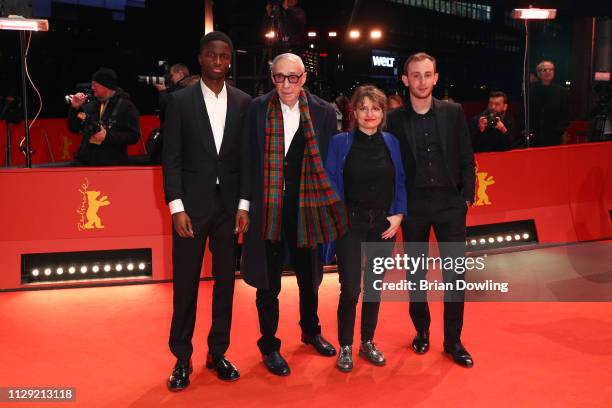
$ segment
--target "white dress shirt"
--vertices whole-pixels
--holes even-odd
[[[219,154],[223,138],[227,112],[227,89],[225,84],[218,95],[204,84],[200,79],[200,85],[213,135],[216,150],[218,155]],[[177,199],[169,202],[169,207],[171,214],[184,211],[184,207],[181,199]],[[238,208],[249,211],[249,201],[241,199]],[[219,180],[217,177],[217,184],[219,184]]]
[[[286,155],[290,147],[292,141],[299,127],[300,123],[300,119],[299,102],[296,102],[293,107],[290,107],[281,101],[281,108],[283,116],[284,138],[284,145],[285,155]]]

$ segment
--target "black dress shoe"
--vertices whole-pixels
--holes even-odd
[[[320,335],[322,334],[317,334],[313,336],[307,336],[302,333],[301,341],[305,344],[309,344],[313,346],[317,351],[321,355],[330,357],[336,355],[336,350],[332,344],[331,344]]]
[[[191,359],[188,364],[182,363],[177,360],[177,361],[170,377],[167,382],[167,386],[169,390],[174,392],[182,390],[188,387],[190,383],[189,376],[193,372],[192,366]]]
[[[275,351],[263,356],[263,361],[267,369],[273,374],[280,376],[288,376],[290,373],[290,369],[286,361],[280,354],[278,351]]]
[[[236,367],[229,361],[223,357],[219,358],[214,358],[211,354],[207,354],[206,368],[216,371],[218,378],[224,381],[228,381],[229,382],[238,380],[241,377]]]
[[[417,331],[417,333],[414,338],[412,344],[412,348],[415,353],[420,354],[425,354],[429,349],[429,331],[425,331],[421,332]]]
[[[469,353],[463,346],[461,343],[456,343],[449,346],[445,345],[444,348],[445,353],[449,354],[453,359],[456,363],[464,367],[471,368],[474,364],[473,359]]]

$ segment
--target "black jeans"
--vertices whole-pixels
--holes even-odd
[[[195,238],[180,238],[173,227],[173,244],[172,248],[173,270],[173,311],[169,343],[171,351],[179,360],[185,363],[189,361],[193,351],[192,340],[195,325],[197,301],[201,270],[204,253],[204,247],[207,237],[212,255],[212,273],[214,280],[212,299],[212,322],[208,337],[209,352],[216,357],[222,357],[229,346],[235,276],[236,236],[233,232],[234,224],[234,214],[225,210],[218,190],[214,199],[214,210],[206,217],[192,217],[192,222]]]
[[[352,346],[356,314],[356,306],[360,295],[362,278],[362,252],[361,243],[366,242],[392,242],[388,240],[383,240],[380,235],[391,225],[387,219],[387,211],[349,208],[350,222],[349,231],[338,241],[336,250],[341,290],[337,313],[338,325],[338,339],[341,346]],[[382,251],[379,249],[365,253],[366,267],[363,274],[364,290],[367,294],[362,304],[361,329],[361,341],[373,340],[375,330],[377,325],[380,302],[380,293],[373,290],[372,286],[375,279],[382,279],[382,275],[375,275],[372,271],[372,259],[377,256],[389,256],[391,251]],[[364,301],[367,296],[368,301]]]
[[[467,206],[463,197],[453,188],[432,188],[430,189],[413,189],[408,195],[408,217],[402,224],[404,242],[410,243],[406,247],[406,251],[409,256],[428,256],[428,245],[431,227],[433,227],[439,247],[441,258],[465,256],[466,218]],[[455,290],[451,293],[445,292],[444,313],[444,343],[450,345],[459,342],[463,325],[464,303],[464,291]],[[417,290],[410,292],[410,315],[417,331],[424,331],[429,330],[431,320],[426,293]],[[454,287],[457,281],[464,280],[464,274],[460,275],[451,270],[443,269],[442,273],[444,283],[452,282]],[[426,278],[427,270],[421,268],[413,274],[408,274],[407,279],[418,282]],[[452,245],[442,245],[449,242]]]
[[[315,258],[317,254],[316,250],[297,247],[297,222],[298,217],[297,194],[291,194],[284,197],[281,227],[282,231],[282,240],[278,242],[265,241],[266,251],[269,287],[265,289],[257,289],[256,300],[261,336],[257,344],[263,355],[280,350],[281,340],[276,337],[279,318],[279,305],[278,296],[281,290],[281,278],[284,265],[285,255],[289,256],[291,266],[295,273],[299,289],[300,326],[303,334],[313,336],[321,332],[317,313],[318,305],[318,281],[316,285],[313,273]]]

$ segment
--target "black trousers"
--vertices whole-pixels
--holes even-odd
[[[207,237],[212,255],[212,273],[214,280],[212,300],[212,322],[208,337],[208,351],[215,357],[222,357],[229,347],[235,277],[236,237],[233,231],[235,215],[224,208],[221,195],[217,189],[214,200],[214,210],[204,217],[193,217],[192,222],[195,238],[180,238],[173,227],[173,246],[172,250],[173,268],[173,312],[169,343],[171,351],[180,361],[188,362],[193,352],[192,339],[195,325],[198,291],[205,244]]]
[[[303,334],[310,336],[319,334],[321,330],[317,313],[318,305],[318,285],[315,284],[313,275],[314,259],[317,255],[316,250],[297,247],[297,224],[298,210],[297,193],[284,195],[281,227],[282,231],[282,240],[278,242],[266,241],[266,253],[268,268],[267,272],[269,284],[268,289],[257,289],[256,300],[261,336],[257,343],[262,354],[267,354],[280,350],[281,340],[276,337],[279,318],[279,305],[278,296],[281,290],[281,280],[284,263],[285,255],[289,256],[290,262],[296,276],[299,289],[300,326]]]
[[[403,223],[402,227],[404,240],[407,244],[406,251],[409,256],[428,256],[428,244],[431,226],[433,227],[439,247],[441,258],[465,256],[466,216],[467,206],[463,197],[454,188],[433,188],[431,189],[413,189],[408,195],[408,217]],[[444,313],[444,343],[450,345],[460,341],[463,323],[464,307],[464,292],[455,290],[451,293],[445,292]],[[429,329],[431,320],[426,293],[418,290],[410,292],[410,315],[417,331],[425,331]],[[451,282],[455,285],[457,281],[464,280],[464,275],[459,275],[452,270],[442,269],[444,283]],[[408,274],[406,279],[418,282],[426,278],[427,269],[419,269],[413,274]],[[449,245],[443,243],[457,243]]]
[[[390,226],[387,216],[387,212],[383,210],[373,210],[349,208],[350,224],[349,231],[337,241],[336,248],[339,275],[341,290],[337,312],[338,326],[338,338],[340,346],[349,346],[353,344],[353,339],[356,316],[356,308],[361,290],[362,276],[362,242],[391,242],[381,238],[381,234]],[[377,325],[380,302],[380,293],[373,290],[373,280],[382,279],[384,275],[374,275],[372,268],[372,258],[377,257],[385,257],[390,255],[391,251],[382,251],[377,247],[376,249],[365,252],[365,269],[363,273],[364,299],[362,303],[361,324],[361,341],[373,340],[375,330]]]

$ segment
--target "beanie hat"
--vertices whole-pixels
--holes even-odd
[[[114,90],[117,88],[117,83],[118,79],[116,73],[111,69],[102,67],[92,75],[92,81],[94,81],[109,89]]]

